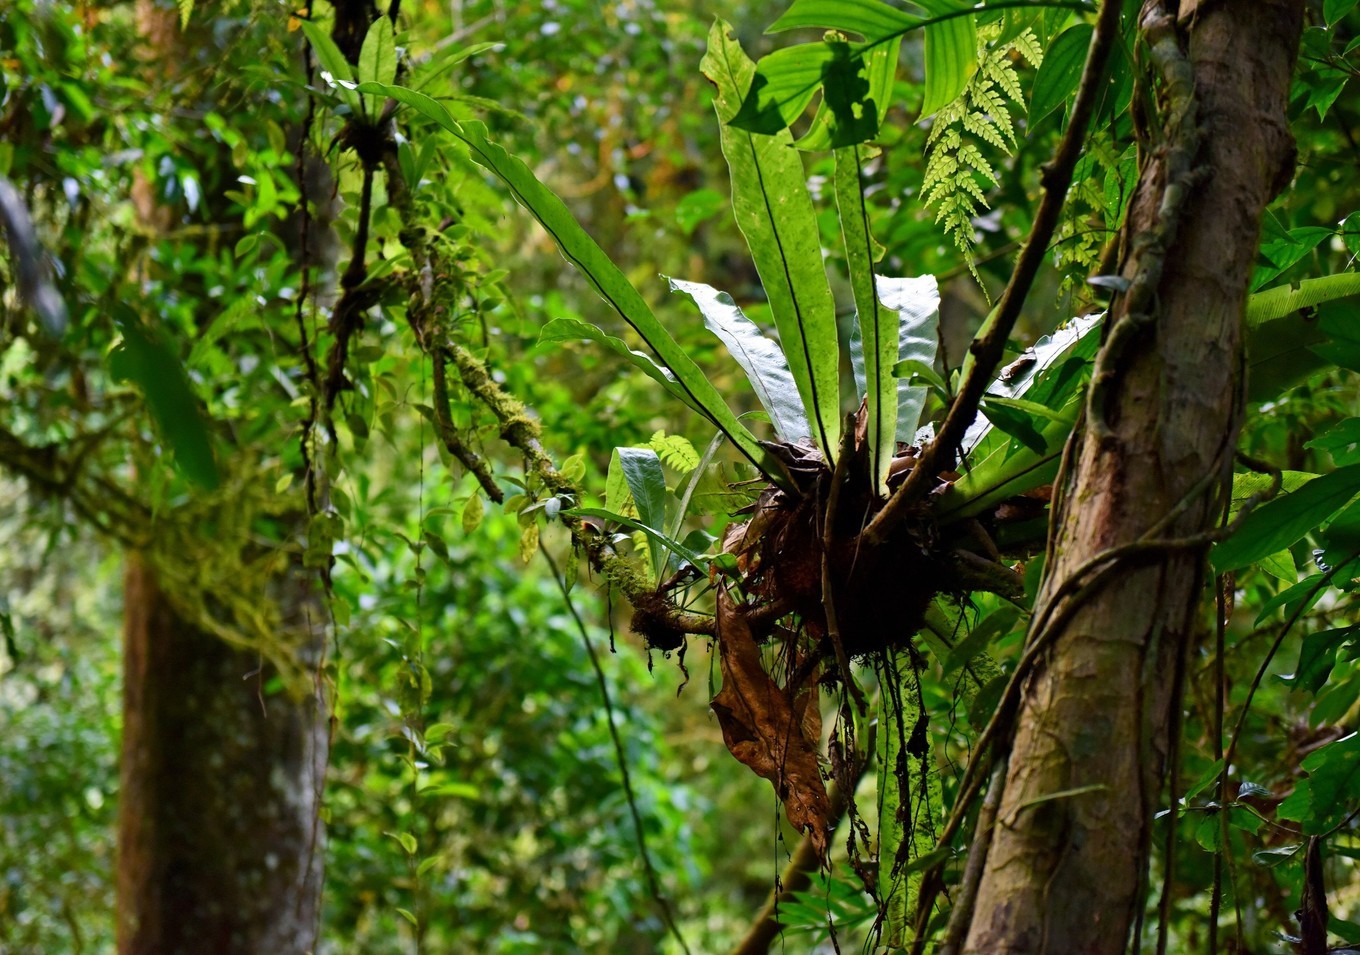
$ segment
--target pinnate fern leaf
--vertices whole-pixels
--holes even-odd
[[[1030,29],[999,43],[1000,26],[979,28],[977,69],[959,96],[936,113],[927,140],[927,160],[921,196],[924,204],[935,211],[935,220],[963,254],[971,273],[980,280],[975,264],[974,218],[989,207],[985,190],[998,184],[998,176],[983,147],[1010,157],[1018,142],[1011,107],[1023,104],[1023,94],[1015,63],[1018,57],[1036,68],[1043,59],[1039,40]]]

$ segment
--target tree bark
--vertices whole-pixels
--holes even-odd
[[[1056,529],[1028,643],[1037,661],[1024,687],[1015,722],[996,825],[989,840],[975,840],[987,854],[964,945],[968,953],[1122,953],[1144,900],[1151,822],[1161,799],[1185,652],[1200,614],[1206,542],[1189,542],[1218,521],[1241,417],[1242,357],[1241,320],[1264,207],[1288,180],[1294,153],[1284,114],[1303,16],[1300,0],[1146,3],[1141,24],[1151,61],[1164,66],[1160,116],[1146,125],[1139,184],[1124,232],[1121,273],[1132,285],[1112,309],[1086,417],[1068,452],[1053,519]]]
[[[314,698],[294,699],[284,693],[263,696],[258,659],[185,622],[157,586],[153,573],[137,555],[129,555],[125,573],[124,717],[119,814],[118,899],[118,955],[302,955],[312,950],[319,914],[323,845],[318,813],[328,745],[324,715]]]
[[[152,561],[135,552],[127,556],[124,584],[124,708],[121,752],[117,876],[117,942],[119,955],[304,955],[313,951],[319,926],[324,848],[320,810],[328,752],[328,725],[319,687],[310,695],[294,687],[265,695],[271,671],[257,655],[241,651],[186,619],[159,585]],[[315,576],[295,560],[257,598],[277,601],[284,619],[280,642],[293,648],[304,669],[319,657],[325,618],[315,599]],[[174,75],[185,44],[174,3],[137,0],[136,23],[143,42],[143,69],[149,83],[165,82]],[[138,175],[131,190],[139,221],[148,231],[163,232],[172,225],[172,210],[158,201],[152,180]],[[223,578],[214,584],[226,590],[239,584]],[[201,602],[211,609],[215,599],[208,593]]]

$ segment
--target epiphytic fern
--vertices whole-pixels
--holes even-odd
[[[1065,214],[1054,243],[1055,264],[1064,275],[1060,291],[1065,293],[1074,289],[1098,266],[1106,243],[1119,228],[1131,194],[1136,174],[1136,151],[1130,146],[1122,149],[1109,131],[1101,131],[1091,135],[1075,168]]]
[[[975,238],[973,220],[977,213],[988,208],[985,189],[998,184],[997,175],[984,152],[984,145],[1009,157],[1016,144],[1016,132],[1010,112],[1011,104],[1023,104],[1023,94],[1014,63],[1018,56],[1036,68],[1043,61],[1038,39],[1029,29],[1003,43],[995,43],[1002,26],[998,24],[978,29],[978,68],[959,97],[936,113],[927,142],[928,157],[922,190],[922,202],[936,211],[936,220],[953,239],[977,279],[974,255]]]

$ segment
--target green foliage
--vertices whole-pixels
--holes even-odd
[[[828,461],[834,462],[839,447],[841,430],[837,332],[833,301],[820,254],[819,234],[800,156],[790,148],[793,139],[787,130],[772,136],[756,135],[728,125],[739,109],[742,91],[750,86],[755,68],[733,36],[729,25],[718,19],[710,32],[708,52],[701,64],[702,73],[716,86],[715,108],[722,127],[722,146],[731,174],[733,212],[756,264],[814,440]]]
[[[986,190],[999,185],[999,179],[987,152],[1009,157],[1018,142],[1010,107],[1024,103],[1020,80],[1012,60],[1018,55],[1037,68],[1044,59],[1036,36],[1028,29],[1012,38],[999,43],[1000,25],[977,30],[976,49],[977,67],[958,95],[938,105],[927,141],[928,154],[920,201],[935,210],[935,219],[962,254],[975,278],[982,281],[976,267],[973,218],[982,210],[989,208]]]
[[[924,18],[913,16],[878,0],[797,0],[768,30],[772,33],[815,26],[863,36],[863,43],[849,44],[831,35],[820,45],[807,44],[778,51],[760,60],[741,107],[730,121],[739,129],[767,135],[776,134],[794,122],[820,90],[824,97],[811,131],[800,144],[805,148],[848,147],[874,138],[886,116],[892,76],[903,36],[922,29],[925,36],[925,86],[922,116],[931,115],[962,92],[976,66],[974,17],[969,7],[950,0],[933,0],[920,4],[930,15]]]
[[[0,301],[0,464],[29,476],[12,551],[60,578],[51,586],[5,563],[0,656],[0,948],[57,952],[108,948],[117,714],[115,582],[69,526],[78,520],[121,544],[148,546],[179,607],[226,639],[258,649],[272,672],[312,677],[333,690],[336,721],[326,812],[329,879],[323,947],[337,951],[630,951],[664,946],[587,655],[536,553],[576,566],[556,520],[571,513],[600,521],[616,556],[645,549],[650,583],[687,562],[701,570],[690,610],[710,608],[714,536],[762,490],[752,463],[783,479],[748,423],[764,407],[781,439],[816,435],[830,457],[851,377],[867,400],[874,479],[957,387],[961,329],[986,311],[955,274],[995,278],[1005,261],[983,262],[974,219],[988,207],[988,252],[1021,236],[1062,105],[1072,98],[1089,29],[1061,11],[990,11],[932,1],[920,16],[883,3],[797,0],[772,28],[838,31],[749,63],[724,23],[711,34],[722,134],[700,108],[702,22],[652,4],[461,3],[464,19],[375,20],[351,66],[319,20],[301,23],[321,69],[316,117],[304,133],[300,40],[274,11],[239,3],[207,16],[180,0],[187,51],[163,90],[138,79],[130,14],[20,1],[0,11],[0,172],[21,186],[72,312],[67,336],[56,342],[9,296]],[[1360,433],[1354,417],[1359,348],[1350,314],[1360,206],[1353,179],[1354,2],[1326,0],[1294,93],[1299,180],[1268,217],[1250,307],[1255,367],[1242,449],[1285,470],[1281,491],[1213,550],[1213,568],[1233,571],[1222,655],[1196,629],[1176,805],[1152,840],[1176,854],[1171,950],[1199,950],[1218,858],[1229,897],[1259,901],[1244,947],[1265,948],[1289,923],[1301,836],[1325,833],[1342,858],[1354,852],[1355,728],[1360,695],[1354,603]],[[728,949],[772,881],[768,799],[718,757],[700,679],[675,703],[670,669],[654,674],[624,645],[604,661],[653,862],[696,952]],[[965,759],[1016,666],[1042,557],[1021,548],[1027,595],[934,602],[880,719],[880,884],[890,918],[874,944],[901,943],[925,864],[962,854],[964,839],[936,848],[932,836]],[[1018,492],[1050,480],[1081,403],[1098,320],[1088,317],[1044,340],[1049,311],[1031,307],[1014,345],[1018,361],[988,392],[955,481],[930,504],[950,533],[995,521],[999,506],[1043,508]],[[430,447],[430,363],[410,336],[412,290],[428,277],[451,305],[433,333],[473,347],[534,411],[567,479],[606,498],[557,496],[499,451],[499,427],[451,380],[450,425],[490,464],[490,488],[474,484],[447,446]],[[299,443],[316,387],[306,367],[329,348],[337,275],[357,233],[361,178],[345,148],[345,123],[377,125],[390,97],[404,104],[395,158],[408,192],[377,176],[365,311],[330,434]],[[1108,114],[1086,146],[1054,269],[1031,299],[1077,288],[1126,210],[1134,168],[1126,130]],[[871,938],[879,908],[841,861],[782,911],[788,948]],[[338,633],[324,666],[301,674],[268,598],[280,566],[329,568]],[[687,292],[735,365],[694,321],[671,321],[657,273],[683,270]],[[506,218],[494,175],[582,269],[564,271],[535,232]],[[725,214],[718,134],[731,152],[738,224],[752,249],[768,308]],[[700,454],[664,402],[673,396],[721,432]],[[440,269],[422,274],[398,213],[419,221]],[[1272,478],[1238,470],[1230,517]],[[134,186],[165,212],[160,228],[139,224]],[[606,332],[586,283],[632,328]],[[590,618],[609,620],[581,576],[573,592]],[[892,114],[892,100],[925,106],[926,129]],[[312,210],[309,259],[295,244],[301,208]],[[1215,746],[1235,744],[1227,792]],[[1229,691],[1224,733],[1212,713],[1218,686]],[[801,139],[785,130],[822,97]],[[844,362],[834,292],[852,334]],[[733,23],[767,22],[765,11],[733,10]],[[308,515],[308,486],[320,476],[322,506]],[[925,203],[956,243],[942,250]],[[533,348],[584,339],[604,349]],[[1027,98],[1020,61],[1038,67]],[[1335,893],[1337,925],[1355,912]]]
[[[136,314],[124,318],[121,328],[124,338],[109,356],[110,373],[114,381],[131,381],[138,385],[159,428],[174,451],[177,464],[186,476],[205,490],[214,490],[221,483],[205,424],[197,406],[198,402],[178,360],[164,345],[138,326]]]
[[[732,413],[714,387],[655,316],[642,297],[613,262],[586,233],[557,196],[538,181],[524,163],[487,139],[485,127],[480,123],[458,124],[438,101],[409,89],[374,83],[360,84],[360,92],[380,93],[411,106],[468,145],[476,159],[507,183],[517,201],[526,207],[557,242],[566,257],[582,271],[605,301],[647,342],[678,381],[682,397],[689,406],[712,421],[738,449],[773,476],[779,470],[767,462],[768,454]]]

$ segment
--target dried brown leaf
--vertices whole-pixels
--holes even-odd
[[[725,592],[718,597],[717,629],[723,687],[710,704],[718,718],[728,750],[741,762],[773,784],[791,824],[808,834],[819,855],[825,857],[829,804],[818,761],[820,718],[815,681],[808,681],[791,696],[772,679],[762,666],[759,647],[743,614]]]

